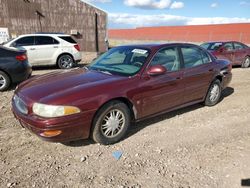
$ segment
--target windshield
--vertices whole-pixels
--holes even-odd
[[[146,61],[147,58],[149,54],[149,50],[140,48],[132,47],[115,47],[117,48],[113,48],[107,52],[102,55],[91,63],[88,67],[91,70],[95,70],[105,72],[112,74],[116,74],[126,76],[130,76],[134,75],[139,72],[142,67]]]
[[[211,43],[205,43],[200,46],[206,49],[211,51],[215,51],[219,49],[223,44],[222,42],[215,42]]]

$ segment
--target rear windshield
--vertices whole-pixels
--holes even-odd
[[[59,38],[63,39],[63,40],[73,44],[77,44],[77,43],[72,37],[68,36],[59,36]]]

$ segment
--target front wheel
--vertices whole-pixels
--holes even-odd
[[[219,101],[221,97],[222,90],[221,85],[221,83],[218,79],[214,81],[213,82],[210,87],[207,94],[205,101],[205,105],[208,106],[212,106],[216,105]]]
[[[242,63],[242,68],[248,68],[250,65],[250,57],[246,57]]]
[[[60,56],[57,63],[59,68],[62,69],[69,69],[73,67],[74,66],[74,62],[73,58],[69,55],[63,55],[61,56]]]
[[[119,141],[125,136],[129,126],[131,118],[130,111],[127,106],[127,105],[119,101],[113,101],[109,103],[108,103],[101,108],[96,115],[93,122],[92,137],[93,140],[98,143],[105,144],[103,145],[111,144],[115,143]]]

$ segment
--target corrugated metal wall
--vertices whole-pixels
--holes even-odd
[[[77,39],[83,51],[105,51],[106,47],[105,40],[107,33],[107,14],[103,11],[96,8],[79,0],[0,0],[0,27],[7,27],[11,36],[14,37],[23,34],[39,32],[61,32],[66,34],[70,34],[72,30],[78,31]]]
[[[250,23],[239,23],[237,24],[225,24],[203,25],[181,26],[173,26],[151,27],[145,27],[133,29],[113,29],[109,30],[109,38],[112,39],[140,40],[159,40],[170,41],[193,42],[219,41],[235,40],[250,44]]]

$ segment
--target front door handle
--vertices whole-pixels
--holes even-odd
[[[58,46],[53,46],[53,48],[58,48]]]
[[[208,72],[213,72],[215,70],[212,68],[208,70],[210,71]]]
[[[37,48],[30,48],[30,50],[35,50]]]

